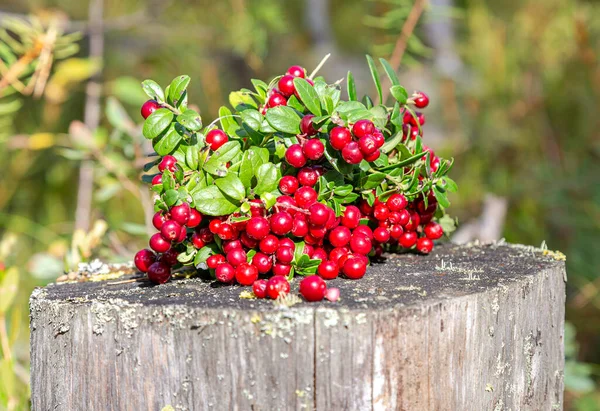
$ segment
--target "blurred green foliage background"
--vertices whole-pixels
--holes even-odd
[[[139,108],[145,99],[139,84],[146,77],[165,85],[179,73],[191,75],[190,102],[198,106],[206,124],[216,117],[229,92],[250,85],[250,79],[273,77],[294,63],[312,69],[325,53],[333,53],[322,73],[331,80],[341,79],[350,68],[364,93],[373,91],[364,54],[388,58],[405,45],[399,72],[404,87],[429,92],[433,102],[426,112],[425,142],[445,157],[456,157],[453,177],[461,187],[451,210],[463,222],[485,222],[486,200],[491,194],[506,206],[506,213],[492,214],[506,241],[537,245],[545,241],[549,248],[567,254],[568,286],[565,375],[567,408],[586,411],[599,410],[600,331],[600,203],[600,5],[590,0],[371,0],[309,0],[292,2],[281,0],[147,0],[0,0],[0,26],[7,28],[0,38],[0,237],[0,409],[28,409],[28,297],[34,287],[44,285],[92,258],[124,262],[146,243],[151,196],[138,180],[149,148],[141,135]],[[35,15],[35,19],[15,25],[13,17]],[[417,23],[412,31],[406,21]]]

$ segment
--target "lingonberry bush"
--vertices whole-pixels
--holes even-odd
[[[155,214],[153,222],[158,232],[150,238],[150,248],[137,253],[134,264],[156,284],[168,281],[173,269],[186,265],[209,271],[217,281],[252,286],[255,296],[275,298],[290,292],[289,280],[294,276],[305,276],[299,291],[309,301],[338,298],[339,292],[327,290],[326,281],[341,275],[351,279],[363,278],[371,260],[379,258],[384,251],[414,250],[429,254],[437,240],[454,228],[454,221],[444,213],[449,204],[446,193],[456,191],[456,185],[448,176],[453,162],[440,158],[422,142],[425,117],[419,110],[428,107],[429,97],[423,92],[407,93],[386,61],[382,59],[383,68],[391,82],[392,105],[376,104],[367,96],[359,101],[351,72],[347,77],[347,100],[342,100],[340,83],[329,84],[321,77],[308,76],[304,68],[294,65],[283,75],[270,81],[252,80],[254,90],[244,89],[230,94],[231,109],[222,106],[217,119],[204,128],[200,115],[188,107],[186,89],[191,78],[179,75],[164,91],[152,80],[143,81],[143,88],[151,98],[140,110],[144,119],[143,135],[152,141],[156,157],[144,167],[146,172],[158,168],[158,173],[144,176],[155,195]],[[367,57],[380,102],[382,98],[381,82],[373,60]]]

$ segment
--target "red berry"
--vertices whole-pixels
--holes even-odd
[[[248,248],[255,248],[258,244],[258,240],[256,240],[250,237],[246,232],[242,232],[240,236],[240,241],[243,245],[244,246]]]
[[[325,297],[326,299],[332,302],[334,302],[338,301],[340,294],[340,290],[337,288],[328,288],[326,292]]]
[[[339,269],[336,262],[332,261],[323,261],[318,268],[318,274],[324,279],[328,280],[337,278]]]
[[[389,216],[389,211],[388,207],[384,204],[383,203],[379,203],[374,206],[373,211],[373,215],[377,220],[382,221],[386,221]]]
[[[272,261],[270,257],[260,252],[258,252],[253,256],[252,261],[252,265],[253,265],[257,268],[259,273],[264,274],[268,273],[271,269],[272,265]]]
[[[293,241],[289,238],[281,238],[279,241],[279,246],[282,247],[288,247],[292,249],[293,250],[295,250],[295,245]]]
[[[211,150],[215,151],[228,142],[229,138],[225,132],[219,129],[213,129],[208,132],[205,137],[206,143],[210,146]]]
[[[375,240],[380,243],[385,243],[389,240],[391,235],[389,231],[385,228],[381,227],[379,227],[375,229],[373,233],[374,237]]]
[[[233,266],[227,263],[222,263],[217,266],[215,270],[215,275],[217,280],[223,283],[227,283],[228,284],[232,282],[235,277],[235,270]]]
[[[171,269],[167,264],[163,262],[157,261],[152,264],[148,269],[147,273],[149,280],[157,284],[164,284],[170,279],[171,275]]]
[[[262,200],[256,199],[255,199],[248,201],[251,205],[250,209],[251,215],[252,217],[259,216],[265,216],[266,214],[266,210],[263,204]]]
[[[366,155],[364,156],[364,160],[368,162],[372,162],[376,160],[380,157],[381,153],[379,150],[376,150],[376,151],[368,155]]]
[[[293,218],[288,212],[284,211],[280,211],[270,216],[270,227],[272,232],[277,235],[283,236],[288,234],[292,230],[293,226]]]
[[[231,224],[227,223],[223,223],[219,226],[219,230],[217,234],[222,240],[231,240],[235,238],[236,238],[236,232]]]
[[[159,171],[162,172],[166,169],[172,172],[176,170],[177,159],[173,156],[169,155],[165,156],[164,156],[158,166]]]
[[[309,236],[317,240],[313,243],[316,244],[320,244],[325,236],[328,230],[324,227],[320,227],[309,225]]]
[[[288,276],[291,270],[291,265],[287,264],[279,263],[274,263],[273,266],[272,271],[274,276]]]
[[[420,217],[418,213],[414,212],[410,212],[410,219],[407,224],[406,223],[404,227],[406,231],[415,231],[419,225],[420,223]]]
[[[417,91],[419,92],[415,92],[414,103],[417,108],[422,109],[428,106],[429,102],[429,98],[428,95],[421,91]]]
[[[256,297],[260,299],[266,298],[267,296],[267,284],[268,284],[267,280],[261,279],[254,281],[254,282],[252,286],[253,292]]]
[[[404,209],[398,212],[398,221],[397,223],[403,226],[405,226],[410,220],[410,213],[408,210]]]
[[[397,240],[401,237],[404,232],[404,231],[401,225],[397,224],[395,224],[390,227],[390,233],[391,237]]]
[[[323,156],[325,149],[323,144],[318,138],[314,138],[305,142],[303,149],[303,153],[308,159],[315,160],[319,160]]]
[[[251,286],[258,278],[258,269],[253,265],[249,263],[245,262],[238,266],[235,270],[235,278],[237,282],[241,285],[246,286]]]
[[[192,207],[190,210],[190,214],[186,225],[190,228],[194,228],[198,226],[201,223],[202,219],[202,214]]]
[[[214,234],[207,228],[200,228],[202,229],[197,229],[197,232],[201,239],[206,243],[211,243],[214,239]]]
[[[304,186],[298,189],[294,195],[295,201],[298,207],[306,209],[316,202],[318,196],[315,190],[311,187]]]
[[[171,241],[171,242],[175,240],[179,237],[182,227],[180,224],[172,220],[168,220],[162,225],[161,229],[161,233],[163,237],[167,240]]]
[[[157,101],[153,100],[148,100],[142,105],[141,110],[141,114],[144,119],[148,118],[152,113],[161,107],[159,103]]]
[[[321,301],[325,296],[326,289],[327,287],[325,281],[320,277],[316,275],[312,275],[306,277],[300,282],[299,289],[300,294],[308,301],[313,302],[317,301]]]
[[[329,132],[329,137],[330,143],[333,148],[337,150],[342,150],[352,139],[351,133],[347,128],[343,127],[335,127]]]
[[[259,249],[264,253],[270,255],[276,252],[279,246],[279,240],[276,236],[269,234],[259,242]]]
[[[279,93],[275,92],[274,92],[269,96],[268,100],[267,105],[270,109],[271,108],[279,106],[283,106],[287,105],[287,100],[285,96]]]
[[[327,260],[328,256],[326,251],[322,248],[315,248],[311,256],[311,259],[316,260],[321,260],[323,261]]]
[[[142,272],[146,273],[151,265],[156,261],[156,256],[151,250],[147,249],[142,249],[135,254],[134,261],[135,265],[138,270]]]
[[[313,168],[309,167],[304,167],[298,171],[297,175],[298,181],[302,186],[306,186],[313,187],[317,183],[319,176],[317,172]]]
[[[357,227],[360,223],[361,213],[357,206],[349,205],[351,206],[347,206],[341,219],[341,224],[344,226],[352,229]]]
[[[163,238],[161,234],[157,233],[152,236],[151,237],[149,241],[150,248],[155,251],[161,253],[165,252],[171,247],[170,242]]]
[[[315,250],[313,246],[309,244],[305,244],[303,251],[303,254],[307,255],[312,258],[313,255]]]
[[[406,231],[400,236],[398,240],[400,245],[405,248],[410,248],[416,244],[417,240],[417,233],[414,231]]]
[[[290,291],[290,285],[288,281],[284,276],[280,275],[275,275],[268,280],[267,289],[267,295],[272,299],[276,299],[280,296],[287,295]]]
[[[289,97],[294,94],[296,90],[295,88],[294,81],[293,81],[295,77],[291,75],[285,75],[279,80],[278,84],[278,88],[281,93],[282,94],[287,97]]]
[[[208,257],[206,261],[208,268],[212,269],[216,269],[218,265],[225,263],[226,261],[225,257],[221,254],[216,254]]]
[[[303,153],[302,148],[299,144],[294,144],[287,148],[285,153],[285,157],[287,162],[292,166],[296,168],[302,168],[306,163],[306,158]]]
[[[424,232],[427,237],[428,238],[432,240],[436,240],[442,237],[443,235],[443,230],[441,225],[437,223],[433,222],[429,222],[424,228]]]
[[[158,174],[154,176],[151,183],[154,185],[162,184],[162,174]]]
[[[228,251],[226,257],[226,258],[229,263],[234,267],[236,267],[243,263],[247,262],[247,257],[246,253],[243,249],[239,248],[238,248]]]
[[[365,120],[360,120],[355,123],[352,128],[352,133],[359,139],[367,135],[371,134],[375,131],[375,127],[372,121],[364,119]]]
[[[181,225],[185,225],[188,221],[190,216],[190,208],[189,204],[184,202],[180,205],[174,206],[170,209],[171,219],[175,221]]]
[[[167,216],[161,211],[159,211],[154,214],[152,221],[154,226],[157,230],[160,230],[165,221],[167,221]]]
[[[304,68],[300,66],[296,65],[293,65],[295,66],[291,66],[287,71],[286,74],[289,75],[296,77],[305,78],[306,73]]]
[[[161,261],[165,262],[168,266],[173,266],[178,263],[178,259],[177,258],[180,252],[173,248],[171,248],[161,256]]]
[[[362,214],[366,216],[370,215],[372,213],[373,207],[364,199],[359,202],[359,208]]]
[[[246,226],[246,231],[249,236],[257,240],[261,240],[267,236],[270,231],[269,222],[266,218],[262,217],[252,217],[248,222]]]
[[[209,224],[209,228],[210,232],[214,234],[218,234],[219,231],[221,226],[223,223],[221,220],[217,219],[212,219]]]
[[[281,193],[288,195],[293,195],[298,188],[299,187],[299,183],[295,176],[284,176],[280,179],[279,184],[279,189]]]
[[[191,239],[192,245],[193,243],[194,248],[199,249],[203,248],[206,244],[197,233],[193,233]]]
[[[309,214],[308,220],[312,225],[321,227],[325,225],[329,219],[330,215],[329,211],[329,207],[321,203],[315,203],[308,208]]]
[[[358,142],[359,147],[362,153],[366,156],[370,155],[374,153],[379,149],[376,145],[375,139],[371,135],[367,135],[365,136],[360,138]]]
[[[349,249],[346,247],[336,247],[330,252],[329,256],[329,260],[337,264],[341,257],[342,257],[349,254]]]
[[[350,242],[351,234],[350,229],[345,226],[338,226],[331,231],[329,235],[329,241],[333,247],[342,247],[348,244],[349,240]]]
[[[367,237],[359,234],[360,235],[352,235],[350,242],[350,247],[353,252],[358,254],[365,255],[369,254],[372,248],[372,244],[371,240]]]
[[[375,142],[377,148],[381,148],[385,143],[385,139],[383,133],[382,133],[378,130],[376,130],[372,135],[373,138]]]
[[[314,128],[312,120],[314,117],[314,115],[310,114],[309,115],[305,115],[302,119],[300,123],[300,127],[301,133],[310,136],[317,134],[317,130]]]
[[[303,214],[297,214],[294,218],[292,230],[292,235],[296,236],[297,237],[303,237],[308,234],[309,230],[308,225],[306,218]]]
[[[277,197],[276,204],[281,208],[287,211],[290,215],[294,216],[297,212],[291,207],[296,207],[297,205],[295,199],[291,197],[286,195],[282,195],[282,196]],[[296,192],[294,195],[298,194]]]
[[[354,236],[358,235],[362,235],[369,238],[371,240],[373,240],[373,234],[372,229],[365,225],[360,225],[355,229],[353,230],[352,235]]]
[[[345,146],[342,150],[342,156],[345,161],[350,164],[357,164],[362,161],[364,157],[357,143],[353,141]]]
[[[227,240],[223,241],[223,251],[226,253],[236,249],[243,249],[243,246],[240,240]]]
[[[403,194],[394,194],[393,195],[389,197],[386,203],[386,204],[390,211],[399,211],[405,209],[408,204],[408,202]]]
[[[291,263],[294,257],[294,252],[292,248],[288,247],[280,247],[276,252],[276,258],[279,263],[287,264]]]
[[[426,254],[430,253],[432,250],[434,245],[432,240],[431,239],[426,237],[422,237],[417,240],[416,245],[416,249],[420,252]]]
[[[359,279],[363,277],[366,272],[367,264],[364,259],[355,257],[346,260],[343,265],[343,272],[345,276],[351,279]]]

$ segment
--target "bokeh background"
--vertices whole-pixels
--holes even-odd
[[[141,135],[139,108],[145,98],[139,82],[149,77],[165,85],[178,74],[191,75],[190,101],[199,107],[206,125],[216,117],[219,106],[227,103],[228,92],[250,85],[250,78],[268,78],[284,72],[291,64],[303,64],[310,72],[326,53],[333,54],[321,72],[332,82],[353,71],[361,94],[374,92],[364,54],[388,58],[399,67],[399,75],[406,90],[424,90],[433,100],[426,112],[425,142],[443,156],[456,158],[452,176],[460,186],[450,211],[459,218],[462,227],[454,234],[454,241],[504,240],[562,251],[567,256],[568,286],[565,383],[568,410],[599,410],[600,344],[600,209],[600,4],[591,0],[218,0],[0,0],[0,209],[0,409],[28,409],[28,297],[35,286],[42,286],[77,267],[77,263],[98,258],[108,261],[127,261],[146,243],[151,198],[139,179],[149,149]]]

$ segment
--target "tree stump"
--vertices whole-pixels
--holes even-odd
[[[335,279],[327,284],[341,288],[340,302],[300,303],[288,307],[269,300],[242,299],[239,294],[249,288],[220,286],[201,278],[179,278],[159,287],[142,282],[122,283],[136,274],[132,269],[99,267],[101,274],[80,273],[77,282],[54,284],[35,290],[30,299],[32,407],[36,410],[158,410],[170,405],[175,409],[256,410],[310,409],[325,410],[540,410],[563,409],[563,334],[565,291],[565,267],[555,254],[525,246],[494,245],[440,246],[430,256],[394,255],[370,267],[362,281]],[[292,292],[297,291],[298,280],[293,281]]]

